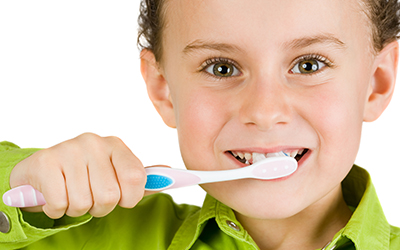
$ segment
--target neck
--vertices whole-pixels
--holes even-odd
[[[350,218],[352,213],[346,204],[342,196],[341,185],[340,185],[328,195],[319,201],[293,216],[288,218],[276,220],[264,220],[249,218],[237,213],[237,218],[250,234],[261,250],[266,250],[294,249],[303,250],[316,249],[321,248],[327,244],[339,230],[345,226]]]

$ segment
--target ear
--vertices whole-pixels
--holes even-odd
[[[147,87],[148,94],[154,106],[162,118],[165,124],[170,127],[175,128],[176,126],[172,100],[170,94],[170,89],[158,63],[156,62],[155,57],[152,51],[144,49],[140,52],[141,64],[141,71],[142,75]]]
[[[368,122],[376,120],[383,112],[388,105],[392,97],[394,90],[396,79],[397,73],[397,69],[399,54],[399,45],[397,41],[391,43],[384,47],[378,55],[375,60],[374,67],[374,71],[369,88],[368,98],[364,114],[364,121]]]

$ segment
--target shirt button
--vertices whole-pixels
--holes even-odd
[[[5,213],[0,211],[0,232],[4,233],[8,233],[10,229],[10,223],[8,218],[6,214]]]
[[[228,226],[236,231],[240,231],[240,227],[235,223],[229,220],[226,221],[226,222]]]

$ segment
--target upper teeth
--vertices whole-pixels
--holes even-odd
[[[253,152],[254,153],[245,152],[231,151],[234,156],[237,157],[238,157],[243,160],[245,159],[247,164],[253,163],[269,157],[285,156],[289,156],[294,158],[297,154],[302,154],[304,150],[305,149],[300,149],[302,150],[296,150],[284,152],[283,151],[271,153],[267,153],[265,154]]]

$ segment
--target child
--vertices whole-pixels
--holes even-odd
[[[143,192],[146,179],[143,165],[119,138],[85,134],[45,150],[21,149],[10,143],[1,143],[1,192],[28,183],[43,193],[47,205],[19,210],[0,204],[3,225],[12,225],[0,239],[1,249],[295,249],[398,249],[400,245],[400,230],[387,224],[366,170],[353,165],[358,150],[363,122],[376,120],[387,106],[393,93],[398,59],[397,35],[399,31],[398,3],[392,0],[379,2],[366,0],[264,1],[167,0],[143,1],[140,19],[141,68],[150,98],[166,124],[177,129],[182,156],[188,169],[199,170],[225,170],[243,167],[253,160],[253,154],[264,154],[282,151],[292,155],[298,162],[298,170],[290,176],[271,181],[247,179],[202,185],[208,194],[201,209],[193,206],[174,204],[168,195],[150,194]]]

